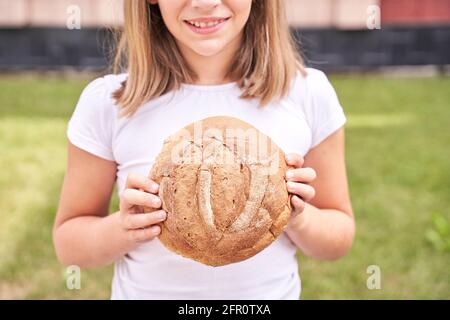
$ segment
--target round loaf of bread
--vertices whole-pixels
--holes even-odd
[[[162,201],[162,207],[167,213],[167,218],[161,225],[161,232],[159,239],[167,248],[183,256],[211,266],[219,266],[241,261],[253,256],[268,246],[280,235],[287,223],[291,210],[289,198],[284,178],[287,167],[283,152],[272,140],[248,123],[232,117],[219,116],[204,119],[191,124],[166,139],[148,177],[160,184],[159,195]],[[144,209],[148,212],[153,210],[149,208]]]

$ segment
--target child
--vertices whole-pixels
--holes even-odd
[[[344,256],[351,246],[355,227],[348,191],[344,155],[344,126],[346,119],[333,88],[325,75],[317,70],[304,67],[291,38],[282,0],[125,0],[125,29],[116,63],[125,61],[126,73],[105,76],[90,83],[83,92],[68,126],[68,165],[54,228],[54,243],[59,260],[66,265],[77,265],[83,268],[99,267],[116,262],[111,294],[113,299],[298,299],[301,290],[296,253],[298,248],[306,255],[320,259],[332,260]],[[270,137],[287,155],[285,161],[294,168],[286,172],[287,187],[292,196],[292,215],[285,231],[270,246],[253,257],[241,262],[215,268],[184,258],[166,249],[158,240],[159,226],[166,216],[158,196],[158,185],[146,177],[166,137],[194,121],[216,115],[233,116],[249,123]],[[116,179],[120,200],[120,212],[108,215],[108,205]],[[151,213],[141,212],[143,206],[160,209]]]

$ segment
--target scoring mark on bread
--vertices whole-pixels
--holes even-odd
[[[214,220],[211,202],[211,174],[209,170],[201,169],[199,172],[197,193],[198,197],[199,210],[202,217],[204,221],[210,228],[214,228]]]
[[[249,198],[248,198],[243,211],[239,215],[237,220],[230,226],[230,231],[234,232],[238,232],[248,228],[248,227],[256,214],[261,205],[267,185],[268,179],[267,175],[261,170],[256,166],[250,166],[251,177],[250,178],[250,187]]]

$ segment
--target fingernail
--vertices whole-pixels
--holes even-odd
[[[293,177],[293,172],[291,171],[287,171],[286,174],[286,178],[289,179]]]
[[[159,187],[158,184],[154,183],[156,182],[151,182],[150,184],[150,188],[151,192],[155,193],[157,192]]]
[[[154,227],[151,227],[151,232],[156,235],[160,233],[160,227],[156,226],[152,226]]]
[[[288,189],[292,189],[294,187],[294,183],[290,181],[287,182],[287,187]]]
[[[166,217],[166,212],[164,211],[160,211],[159,213],[158,211],[157,217],[162,220],[164,220]]]
[[[153,200],[153,203],[155,207],[157,207],[161,206],[161,202],[159,198],[157,198]]]

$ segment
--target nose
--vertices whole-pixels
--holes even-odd
[[[221,3],[221,0],[192,0],[192,5],[194,8],[203,9],[212,9],[214,8]]]

